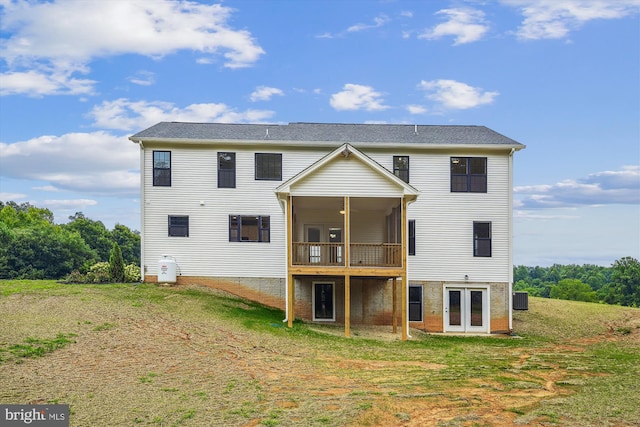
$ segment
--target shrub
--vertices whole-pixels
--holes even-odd
[[[107,283],[111,281],[111,278],[109,270],[110,266],[108,262],[99,262],[90,267],[89,271],[86,275],[86,283]]]
[[[125,281],[124,263],[121,250],[118,243],[114,243],[113,247],[110,254],[109,265],[109,270],[110,276],[113,281],[117,283],[121,283]]]
[[[86,276],[81,273],[77,270],[73,270],[69,275],[67,275],[64,281],[67,283],[85,283],[86,281]]]
[[[129,264],[124,267],[124,277],[125,282],[140,282],[141,276],[140,266],[133,264]]]

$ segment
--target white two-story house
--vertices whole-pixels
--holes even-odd
[[[512,196],[513,154],[525,146],[482,126],[460,126],[292,123],[287,125],[162,122],[130,137],[141,149],[141,196],[142,274],[144,282],[164,281],[161,260],[166,257],[174,262],[176,284],[204,284],[284,310],[289,327],[295,318],[318,322],[335,322],[343,325],[349,337],[351,324],[392,325],[406,340],[411,326],[430,332],[500,333],[512,330]]]

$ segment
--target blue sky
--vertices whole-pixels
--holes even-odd
[[[315,122],[485,125],[528,146],[515,155],[514,196],[514,263],[523,265],[588,264],[608,265],[625,256],[640,257],[640,0],[502,0],[490,1],[296,0],[204,2],[148,0],[0,1],[0,200],[32,203],[52,210],[58,223],[79,211],[111,228],[117,223],[139,229],[139,149],[126,137],[160,121],[263,123]]]

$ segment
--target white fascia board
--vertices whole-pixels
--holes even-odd
[[[130,141],[166,145],[180,144],[189,145],[223,145],[256,146],[268,145],[273,147],[280,146],[284,146],[306,148],[333,148],[348,145],[355,148],[393,149],[432,150],[502,150],[509,151],[512,149],[519,151],[527,146],[520,144],[435,144],[413,143],[388,143],[350,142],[346,143],[342,141],[298,141],[263,139],[259,140],[219,139],[166,138],[161,138],[139,137],[134,139],[129,136]]]

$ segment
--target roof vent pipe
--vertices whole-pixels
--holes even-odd
[[[418,135],[418,131],[417,124],[415,124],[414,127],[414,131],[415,135]]]
[[[267,128],[266,130],[265,139],[268,139],[269,135],[269,129]]]

